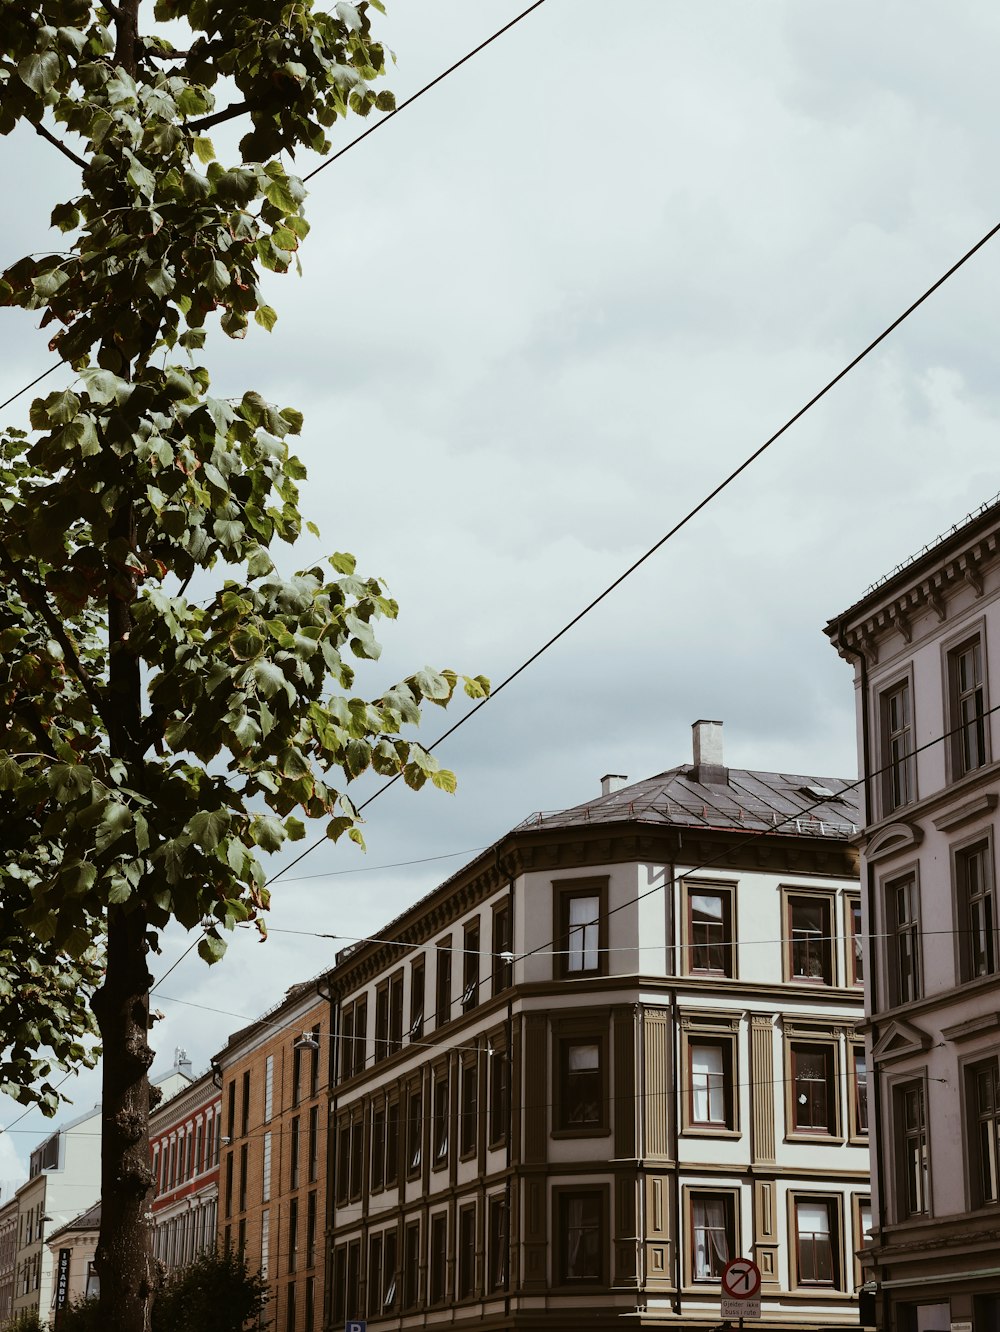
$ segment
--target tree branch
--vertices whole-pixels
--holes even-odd
[[[197,120],[186,122],[185,128],[189,131],[201,130],[223,122],[257,109],[257,104],[245,101]]]
[[[114,0],[100,0],[101,5],[117,22],[121,17],[121,10],[118,4],[112,2]]]
[[[77,155],[43,125],[35,122],[34,127],[36,132],[54,146],[69,159],[82,168],[86,168],[88,164],[86,160]]]
[[[67,662],[96,713],[107,729],[110,729],[104,708],[104,701],[81,663],[75,645],[65,629],[61,620],[53,611],[44,593],[39,595],[37,589],[24,575],[21,569],[9,554],[5,545],[0,542],[0,564],[12,579],[27,602],[36,608],[53,637],[62,649]]]

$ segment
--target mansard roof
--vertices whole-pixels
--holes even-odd
[[[515,828],[515,833],[536,828],[555,829],[624,822],[670,827],[762,832],[801,837],[812,836],[842,840],[855,836],[861,823],[859,790],[849,779],[723,768],[720,781],[701,781],[697,767],[686,764],[561,811],[541,812],[531,815]]]

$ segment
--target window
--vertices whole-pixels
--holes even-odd
[[[287,1327],[295,1327],[296,1321],[296,1294],[294,1281],[288,1283],[287,1287],[286,1306]]]
[[[299,1158],[300,1136],[300,1121],[298,1115],[291,1120],[290,1131],[290,1187],[294,1189],[299,1186]]]
[[[731,1043],[691,1038],[688,1043],[688,1075],[690,1124],[700,1126],[731,1128],[731,1097],[732,1073],[727,1056],[731,1056]]]
[[[288,1204],[288,1264],[287,1269],[289,1273],[294,1273],[297,1269],[298,1245],[298,1199],[293,1197]]]
[[[461,1066],[461,1103],[460,1152],[463,1159],[472,1156],[476,1151],[478,1132],[478,1058],[466,1059]]]
[[[929,1169],[924,1086],[923,1082],[913,1082],[894,1087],[895,1133],[897,1156],[897,1190],[898,1214],[902,1218],[927,1214],[929,1210]]]
[[[446,940],[439,942],[436,948],[436,998],[435,1025],[438,1029],[450,1020],[451,1012],[451,970],[452,954],[451,935]]]
[[[241,1115],[241,1123],[240,1128],[241,1136],[245,1136],[248,1132],[249,1128],[250,1110],[250,1073],[248,1069],[242,1076],[242,1092]]]
[[[891,1004],[898,1005],[918,999],[921,994],[921,977],[917,883],[915,875],[911,874],[887,884],[887,923],[889,935],[889,979]]]
[[[389,1050],[389,992],[388,979],[379,985],[376,991],[374,1057],[376,1063],[388,1056]]]
[[[238,1211],[246,1211],[247,1201],[248,1161],[248,1144],[244,1143],[240,1147],[239,1170],[239,1204]]]
[[[368,1295],[367,1308],[369,1318],[376,1318],[380,1316],[382,1311],[383,1257],[383,1235],[379,1233],[371,1236],[369,1246],[368,1279]]]
[[[306,1280],[304,1290],[305,1297],[304,1302],[304,1315],[303,1332],[313,1332],[314,1326],[315,1298],[315,1278],[310,1276]]]
[[[390,976],[388,985],[389,997],[389,1021],[388,1044],[389,1054],[394,1053],[400,1049],[402,1044],[403,1002],[403,972],[401,968]]]
[[[833,984],[832,911],[832,899],[823,897],[810,897],[788,892],[786,896],[785,930],[788,979],[828,985]]]
[[[489,1059],[490,1081],[489,1132],[488,1141],[492,1149],[506,1142],[510,1112],[510,1074],[509,1057],[505,1041],[499,1042],[494,1038],[492,1053]]]
[[[232,1213],[233,1176],[234,1174],[234,1155],[231,1150],[227,1154],[225,1168],[225,1215],[228,1219]]]
[[[409,1090],[407,1100],[407,1120],[406,1151],[407,1177],[412,1176],[419,1172],[422,1158],[422,1093],[420,1084],[415,1084]]]
[[[386,1113],[386,1146],[385,1169],[385,1186],[391,1187],[396,1185],[398,1178],[398,1159],[400,1147],[400,1117],[399,1100],[393,1099],[388,1102]]]
[[[710,1193],[692,1192],[690,1196],[690,1210],[692,1281],[718,1282],[728,1262],[737,1255],[735,1240],[735,1196],[730,1193]]]
[[[345,1118],[340,1121],[338,1128],[337,1152],[336,1189],[336,1202],[341,1205],[346,1203],[349,1195],[351,1126],[349,1118]]]
[[[332,1279],[331,1304],[333,1323],[343,1325],[346,1318],[347,1301],[346,1296],[346,1246],[339,1246],[334,1249],[332,1265]]]
[[[395,1229],[390,1229],[385,1233],[383,1245],[383,1272],[382,1311],[389,1312],[394,1308],[396,1301],[397,1280],[396,1273],[397,1233]]]
[[[480,951],[480,929],[478,920],[464,926],[463,979],[462,1012],[468,1012],[475,1008],[479,1001]]]
[[[861,903],[859,898],[845,898],[848,926],[848,978],[850,985],[863,985],[864,973],[864,939],[862,929]]]
[[[851,1085],[850,1089],[851,1107],[851,1137],[862,1137],[868,1135],[868,1105],[867,1062],[864,1046],[852,1045],[850,1049],[851,1059]]]
[[[319,1088],[319,1068],[321,1047],[320,1036],[321,1027],[318,1023],[311,1030],[310,1035],[314,1045],[310,1052],[309,1096],[315,1096]]]
[[[298,1038],[293,1042],[292,1055],[292,1063],[291,1086],[292,1097],[291,1102],[293,1106],[297,1106],[300,1100],[301,1086],[302,1049]]]
[[[792,1208],[795,1238],[794,1259],[796,1284],[840,1288],[839,1258],[840,1254],[839,1223],[839,1200],[833,1198],[811,1197],[792,1197]]]
[[[439,1304],[444,1302],[447,1291],[446,1281],[448,1252],[447,1235],[448,1229],[446,1212],[431,1216],[430,1233],[430,1280],[429,1303]]]
[[[349,1192],[352,1199],[360,1197],[362,1190],[362,1182],[364,1123],[359,1113],[351,1122],[350,1131],[350,1167]]]
[[[384,1105],[376,1105],[372,1108],[370,1185],[372,1193],[382,1189],[385,1177],[386,1136],[386,1113]]]
[[[557,941],[555,968],[557,974],[568,978],[606,974],[607,926],[607,878],[554,882],[555,937]]]
[[[272,1134],[268,1130],[263,1137],[262,1166],[262,1201],[266,1202],[270,1200],[271,1186]]]
[[[915,798],[911,709],[909,680],[905,680],[880,695],[881,768],[882,773],[883,815],[887,815],[896,809],[909,803]]]
[[[420,1224],[418,1220],[407,1224],[404,1231],[403,1294],[403,1304],[405,1309],[412,1309],[416,1307],[419,1297],[420,1245]]]
[[[347,1247],[346,1312],[347,1319],[353,1321],[357,1319],[360,1313],[361,1290],[360,1276],[361,1245],[360,1240],[354,1240]]]
[[[476,1211],[474,1206],[460,1208],[458,1216],[458,1297],[464,1299],[472,1297],[475,1291],[476,1243]]]
[[[734,897],[733,888],[688,881],[684,886],[686,901],[685,922],[686,934],[684,971],[693,974],[733,977],[735,973],[733,944]]]
[[[554,1076],[555,1096],[553,1127],[558,1132],[590,1134],[607,1132],[608,1124],[607,1106],[609,1093],[607,1083],[606,1035],[603,1030],[588,1029],[578,1023],[562,1023],[557,1030],[555,1045],[557,1063]],[[564,1034],[566,1026],[571,1028]]]
[[[505,959],[505,955],[511,956],[513,950],[510,902],[506,901],[493,907],[492,948],[492,993],[495,995],[512,985],[512,962]]]
[[[311,1191],[307,1197],[306,1251],[306,1257],[305,1264],[308,1269],[316,1264],[317,1197],[316,1191]]]
[[[316,1104],[310,1108],[309,1115],[308,1142],[308,1182],[316,1182],[318,1177],[318,1122],[319,1108]]]
[[[367,1020],[367,997],[362,997],[344,1006],[341,1017],[339,1045],[340,1053],[340,1075],[342,1081],[364,1070],[366,1059]]]
[[[408,1034],[410,1040],[415,1041],[421,1038],[423,1031],[425,1000],[425,966],[423,956],[413,960],[410,975],[411,980],[410,1001],[410,1023]]]
[[[504,1289],[507,1283],[507,1266],[508,1250],[507,1227],[507,1205],[505,1195],[499,1194],[489,1198],[488,1206],[487,1269],[487,1285],[489,1292]]]
[[[989,842],[983,841],[955,852],[955,873],[959,919],[959,949],[962,979],[967,981],[997,972],[997,925],[991,848]]]
[[[360,998],[355,1004],[353,1054],[353,1073],[357,1074],[363,1071],[366,1065],[367,1019],[367,998]]]
[[[450,1110],[449,1101],[449,1081],[447,1068],[435,1074],[433,1085],[432,1124],[434,1151],[433,1161],[436,1167],[446,1164],[448,1155]]]
[[[983,766],[988,760],[988,744],[982,644],[978,636],[948,652],[948,675],[951,741],[952,774],[957,779]]]
[[[793,1132],[814,1134],[837,1135],[837,1113],[836,1050],[834,1045],[798,1041],[790,1043],[791,1065],[791,1127]]]
[[[967,1084],[971,1123],[970,1147],[971,1193],[974,1207],[1000,1202],[1000,1061],[995,1057],[968,1069]]]
[[[854,1241],[852,1247],[854,1251],[854,1284],[856,1291],[865,1279],[858,1253],[872,1242],[871,1234],[873,1223],[871,1200],[869,1196],[852,1195],[854,1230]]]
[[[558,1258],[558,1281],[566,1285],[598,1285],[603,1283],[603,1266],[604,1194],[598,1190],[582,1191],[561,1191],[557,1194],[559,1235],[556,1250]]]

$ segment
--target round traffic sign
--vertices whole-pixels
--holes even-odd
[[[735,1299],[752,1299],[758,1295],[761,1287],[761,1273],[755,1262],[749,1259],[741,1257],[731,1260],[725,1267],[721,1280],[722,1290],[725,1295]]]

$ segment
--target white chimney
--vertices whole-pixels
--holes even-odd
[[[606,774],[601,779],[601,792],[602,796],[606,796],[623,788],[627,784],[628,780],[627,775],[617,774]]]
[[[698,720],[692,725],[693,757],[694,769],[691,776],[695,782],[705,783],[724,784],[728,782],[728,772],[724,764],[722,722],[714,720]]]

